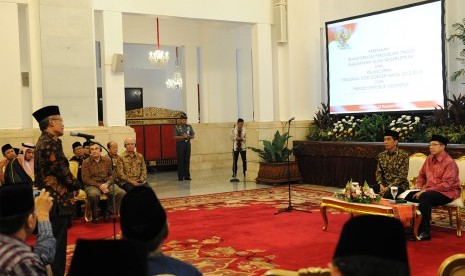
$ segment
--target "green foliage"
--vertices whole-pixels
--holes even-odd
[[[457,39],[461,41],[464,46],[465,44],[465,17],[463,20],[462,18],[462,23],[454,23],[452,26],[453,32],[447,39],[448,42],[455,41],[455,39]],[[463,75],[465,75],[465,69],[460,69],[457,71],[452,73],[452,74],[450,78],[453,82],[454,81],[459,77]],[[460,62],[465,62],[465,48],[463,48],[460,52],[459,57],[455,59]]]
[[[355,135],[355,140],[358,141],[374,142],[379,141],[383,141],[384,134],[384,130],[388,127],[391,122],[393,117],[383,114],[374,114],[370,115],[365,115],[360,121],[359,129]]]
[[[448,138],[449,139],[449,143],[464,144],[465,144],[465,126],[461,125],[446,125],[448,126],[431,127],[426,130],[426,136],[429,138],[425,140],[428,141],[432,134],[439,134]]]
[[[257,153],[264,163],[283,163],[287,161],[289,156],[294,152],[286,147],[286,143],[291,137],[288,132],[281,134],[277,131],[275,132],[273,141],[265,140],[260,140],[263,144],[263,150],[258,148],[252,147],[247,147]]]
[[[460,94],[457,98],[454,94],[452,99],[446,99],[449,104],[448,108],[450,120],[454,123],[452,124],[461,125],[465,125],[465,97]]]
[[[313,119],[313,123],[321,129],[323,129],[332,124],[333,119],[330,115],[329,105],[328,107],[325,103],[321,103],[322,107],[323,108],[319,108],[319,110],[315,115]]]
[[[329,129],[326,128],[328,127],[321,128],[317,126],[314,122],[311,122],[308,128],[308,131],[307,140],[312,141],[330,141],[331,139],[332,138],[328,135]]]

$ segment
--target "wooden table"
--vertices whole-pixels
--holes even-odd
[[[350,213],[352,217],[354,214],[361,214],[380,215],[392,217],[395,217],[393,208],[394,207],[380,204],[366,204],[349,202],[333,197],[323,197],[320,206],[320,211],[323,218],[324,223],[323,230],[326,231],[328,225],[328,221],[326,213],[326,208],[331,208],[341,210]],[[418,230],[421,220],[421,214],[415,207],[414,211],[413,220],[414,227],[413,229],[415,237],[418,239]],[[415,204],[409,203],[405,203],[407,204],[416,206]]]

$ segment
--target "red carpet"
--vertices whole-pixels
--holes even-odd
[[[327,233],[321,230],[323,223],[318,207],[320,198],[329,194],[293,186],[292,201],[295,208],[311,210],[312,213],[294,211],[273,215],[277,210],[287,206],[287,187],[282,187],[170,199],[161,200],[167,211],[170,224],[170,234],[162,250],[167,254],[189,262],[197,267],[206,275],[261,275],[268,269],[279,268],[296,270],[303,267],[314,266],[325,267],[331,258],[344,222],[348,219],[348,215],[335,212],[328,214],[329,225]],[[456,238],[455,230],[439,227],[432,227],[433,240],[429,242],[408,242],[409,258],[412,275],[435,275],[441,262],[450,255],[464,252],[465,238]],[[75,225],[69,230],[68,249],[72,255],[75,241],[78,237],[87,238],[108,238],[113,236],[113,227],[111,223],[97,225],[75,221]]]

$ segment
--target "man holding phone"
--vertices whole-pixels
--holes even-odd
[[[124,142],[125,150],[121,155],[117,165],[118,176],[121,182],[123,188],[126,192],[130,191],[133,187],[140,186],[149,186],[146,181],[147,175],[147,171],[144,157],[139,153],[135,152],[136,142],[136,138],[126,138]]]

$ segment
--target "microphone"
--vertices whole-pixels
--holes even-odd
[[[295,120],[295,117],[290,118],[287,122],[288,123],[289,123],[294,120]]]
[[[75,132],[70,132],[70,135],[73,136],[81,137],[87,139],[85,140],[90,140],[95,138],[95,136],[93,135],[81,133]]]

